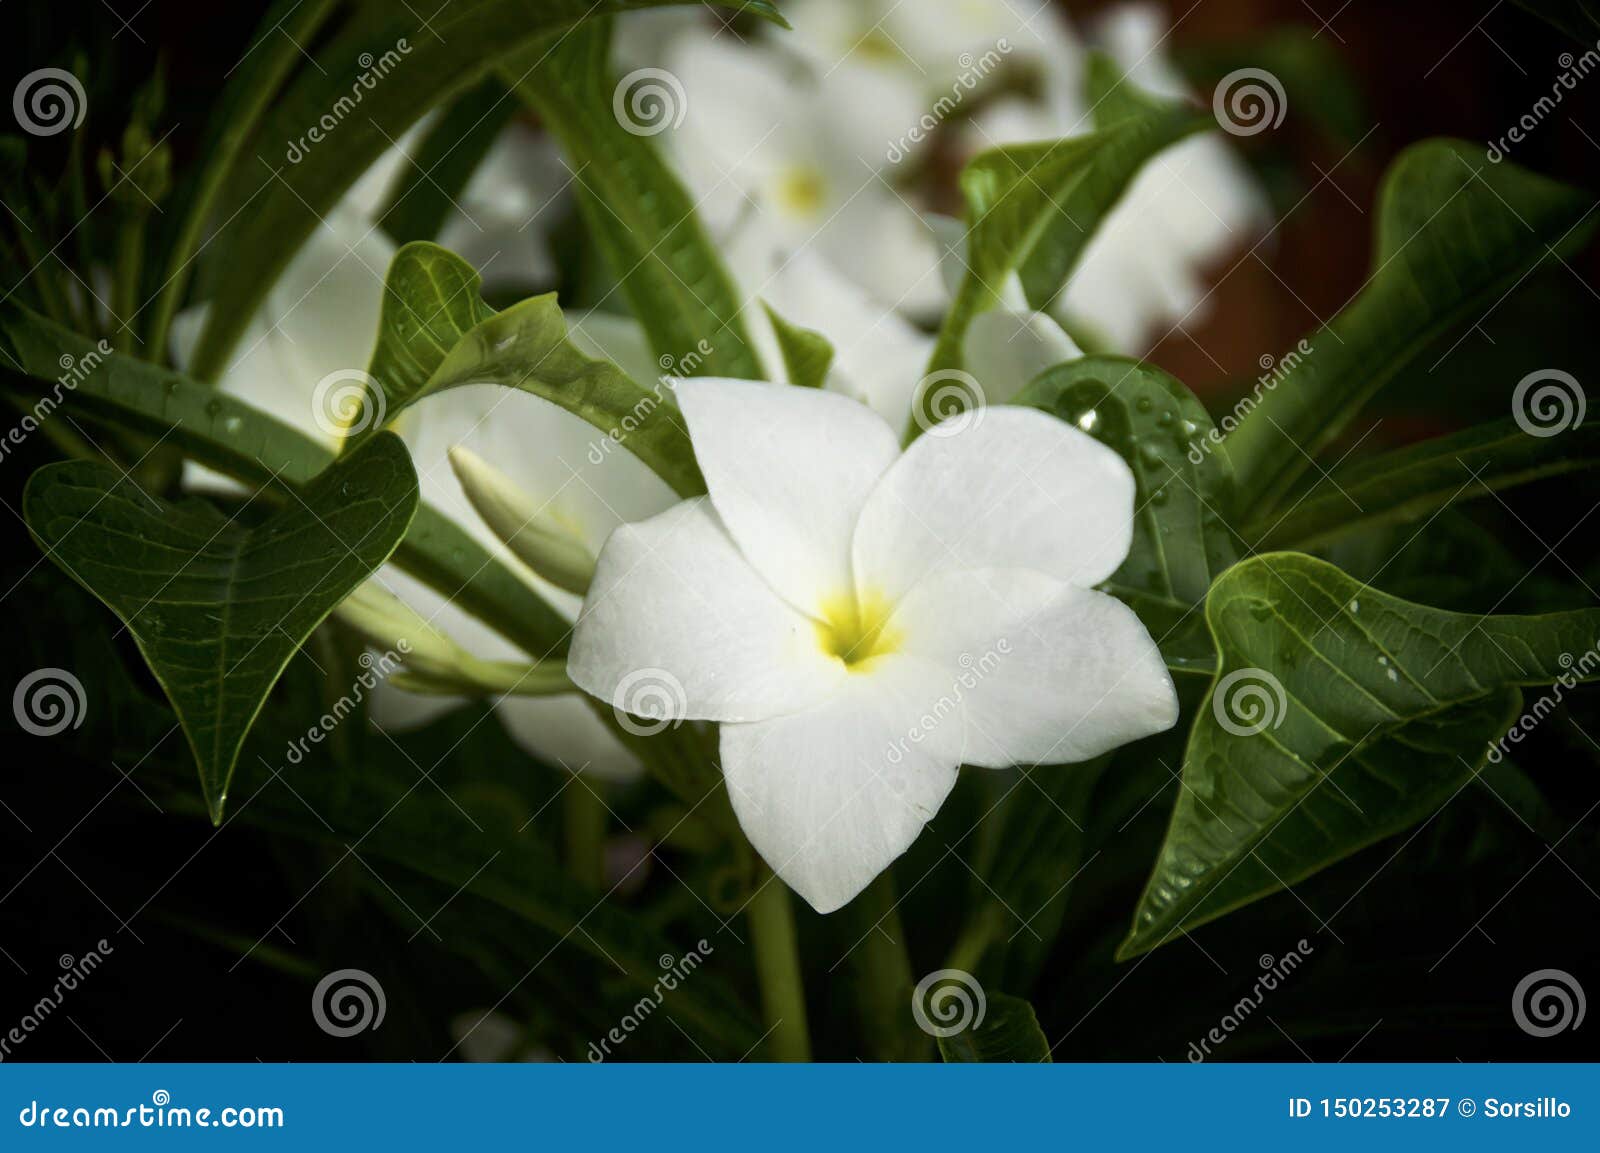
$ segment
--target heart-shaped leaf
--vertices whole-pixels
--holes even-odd
[[[1431,814],[1469,781],[1521,706],[1516,686],[1575,682],[1600,675],[1600,660],[1575,660],[1594,649],[1600,636],[1600,608],[1539,616],[1484,616],[1441,611],[1386,595],[1307,555],[1280,552],[1245,560],[1220,577],[1206,600],[1206,616],[1220,653],[1218,677],[1193,722],[1171,825],[1122,954],[1137,954],[1250,901],[1281,889]]]
[[[1591,196],[1508,163],[1492,164],[1482,146],[1455,140],[1431,140],[1409,148],[1388,170],[1381,193],[1374,270],[1359,296],[1304,343],[1310,348],[1279,377],[1227,439],[1243,495],[1264,510],[1276,504],[1318,452],[1335,438],[1364,403],[1444,334],[1501,299],[1545,259],[1558,258],[1584,244],[1595,228]]]
[[[127,473],[109,463],[76,461],[47,466],[33,475],[24,494],[25,520],[50,559],[114,611],[126,624],[178,715],[199,767],[201,784],[213,822],[220,823],[232,773],[246,734],[284,668],[316,626],[354,589],[384,563],[399,545],[418,506],[418,487],[409,454],[397,437],[386,433],[328,469],[259,524],[247,527],[194,500],[175,505],[149,497]]]
[[[334,460],[332,452],[302,433],[238,399],[146,361],[97,349],[91,342],[10,302],[0,304],[0,335],[11,359],[0,358],[0,371],[29,395],[42,395],[85,414],[174,444],[200,463],[253,486],[275,481],[305,485]],[[501,632],[535,658],[563,654],[571,623],[545,602],[531,585],[458,524],[424,503],[395,556],[397,565]],[[63,364],[73,364],[73,388],[64,392],[58,380]],[[19,363],[27,376],[10,375],[6,367]]]
[[[1210,674],[1216,660],[1197,609],[1216,576],[1232,565],[1239,555],[1228,522],[1234,515],[1234,481],[1230,463],[1205,408],[1180,382],[1153,366],[1118,357],[1091,357],[1069,362],[1043,372],[1012,403],[1039,408],[1095,436],[1128,460],[1136,481],[1135,534],[1129,556],[1105,587],[1137,611],[1175,671]]]

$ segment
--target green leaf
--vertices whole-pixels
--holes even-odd
[[[1135,534],[1128,558],[1104,587],[1138,611],[1175,671],[1211,674],[1216,659],[1194,607],[1204,598],[1214,579],[1236,561],[1239,555],[1228,522],[1234,518],[1234,480],[1228,456],[1203,405],[1180,382],[1151,365],[1117,357],[1091,357],[1068,362],[1039,374],[1011,403],[1038,408],[1090,433],[1128,461],[1136,481]]]
[[[20,364],[27,377],[4,372],[9,383],[38,401],[34,411],[43,414],[61,403],[92,418],[180,447],[195,460],[248,484],[307,484],[335,459],[326,447],[242,401],[186,377],[135,358],[100,351],[86,339],[12,304],[0,304],[0,337],[11,359],[0,358],[3,365]],[[456,523],[426,504],[421,507],[394,559],[398,565],[470,613],[494,627],[537,659],[564,653],[571,624],[549,606],[529,584]],[[68,360],[75,366],[69,375],[60,370]],[[57,376],[71,380],[64,389]]]
[[[1260,548],[1309,548],[1354,531],[1396,521],[1414,520],[1445,506],[1537,480],[1600,466],[1600,425],[1580,425],[1553,436],[1531,436],[1513,417],[1381,454],[1321,479],[1283,515],[1255,519],[1243,531]]]
[[[1491,164],[1480,144],[1432,139],[1407,149],[1388,171],[1381,192],[1374,270],[1359,296],[1306,342],[1310,349],[1259,400],[1227,440],[1244,498],[1263,511],[1277,504],[1316,454],[1335,438],[1367,400],[1424,351],[1435,338],[1469,320],[1505,296],[1546,259],[1574,251],[1593,233],[1592,199],[1586,194],[1507,163]]]
[[[198,764],[201,784],[213,822],[220,823],[231,776],[246,734],[285,667],[317,625],[396,550],[418,506],[417,479],[404,444],[394,435],[384,435],[337,463],[261,523],[249,528],[194,500],[176,505],[150,498],[120,467],[90,460],[47,465],[30,478],[23,501],[28,527],[51,560],[113,610],[128,628],[177,713]]]
[[[575,178],[574,187],[585,222],[657,355],[680,363],[692,355],[699,361],[695,374],[762,380],[765,375],[742,321],[741,297],[701,224],[693,200],[663,160],[650,136],[628,129],[615,111],[618,83],[609,66],[610,21],[596,20],[584,25],[544,53],[532,51],[508,64],[502,73],[560,141]]]
[[[459,97],[430,124],[402,166],[377,218],[387,232],[399,245],[418,240],[434,240],[461,199],[470,180],[504,128],[512,121],[519,108],[500,83],[490,78]]]
[[[1533,616],[1483,616],[1442,611],[1390,597],[1309,556],[1282,552],[1251,558],[1223,574],[1206,600],[1207,618],[1221,657],[1218,679],[1198,711],[1185,755],[1180,790],[1164,845],[1120,955],[1142,953],[1189,929],[1291,884],[1430,815],[1467,784],[1521,706],[1516,687],[1592,677],[1591,660],[1570,671],[1574,657],[1595,648],[1600,633],[1600,609]]]
[[[553,293],[533,297],[497,314],[481,302],[477,272],[458,257],[435,245],[418,241],[404,247],[394,258],[386,282],[383,309],[370,374],[384,393],[386,419],[393,421],[404,409],[426,397],[460,385],[493,383],[530,392],[581,417],[645,462],[683,497],[706,491],[672,393],[642,388],[610,361],[588,356],[568,340],[566,323]]]
[[[167,256],[164,267],[153,261],[153,270],[162,276],[160,283],[148,286],[157,301],[150,319],[151,359],[163,363],[169,326],[188,284],[190,271],[216,199],[234,169],[245,144],[295,66],[303,59],[303,45],[311,42],[335,6],[335,0],[277,0],[265,13],[239,66],[226,83],[211,112],[206,138],[195,154],[200,158],[191,178],[179,186],[172,206],[162,215],[168,230],[162,244]]]
[[[1189,108],[1167,106],[1126,117],[1089,135],[1055,141],[1001,147],[979,155],[962,171],[961,186],[967,209],[967,271],[941,329],[929,371],[962,368],[962,342],[974,316],[1002,304],[1001,289],[1013,272],[1019,274],[1028,305],[1043,311],[1058,294],[1093,234],[1147,160],[1169,145],[1211,123],[1210,119]]]
[[[1039,1025],[1033,1007],[1025,1000],[1004,994],[989,994],[982,1023],[947,1037],[937,1038],[940,1051],[946,1063],[984,1062],[989,1063],[1024,1062],[1036,1063],[1052,1061],[1050,1047]]]
[[[403,5],[365,4],[321,49],[274,106],[257,135],[260,149],[253,164],[239,165],[228,199],[239,212],[216,247],[210,311],[195,353],[193,375],[207,381],[219,375],[246,324],[297,250],[361,175],[430,109],[472,88],[518,52],[567,34],[584,20],[615,12],[663,6],[676,0],[459,0],[427,21]],[[774,11],[765,0],[740,5],[770,17]]]
[[[771,323],[784,362],[787,378],[791,384],[802,387],[821,388],[825,380],[834,356],[834,350],[830,341],[820,332],[789,323],[763,301],[763,307]]]

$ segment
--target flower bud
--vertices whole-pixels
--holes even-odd
[[[520,560],[541,577],[560,588],[582,596],[587,591],[595,570],[595,556],[575,534],[565,528],[510,478],[467,449],[457,445],[448,452],[452,468],[470,503],[486,524]]]

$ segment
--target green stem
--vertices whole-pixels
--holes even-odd
[[[113,346],[118,352],[131,353],[138,341],[133,319],[138,307],[137,299],[143,263],[145,223],[148,215],[141,207],[127,205],[119,227],[115,279],[113,287],[112,321],[119,326],[113,334]]]
[[[858,1007],[867,1054],[876,1061],[925,1061],[932,1055],[928,1037],[916,1029],[910,1010],[914,981],[897,907],[896,890],[892,875],[885,871],[848,908],[856,926],[850,960],[859,997]]]
[[[991,902],[985,904],[970,919],[948,955],[945,967],[974,973],[997,932],[1004,926],[1006,914],[1000,906]]]
[[[592,889],[600,890],[604,879],[603,855],[605,835],[609,813],[603,801],[586,782],[575,778],[566,787],[563,795],[565,847],[569,872],[580,882]]]
[[[810,1061],[810,1046],[796,932],[788,888],[774,876],[767,875],[749,902],[747,911],[765,1019],[769,1026],[768,1051],[778,1061]]]

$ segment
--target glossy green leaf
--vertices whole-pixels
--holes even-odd
[[[1277,553],[1251,558],[1223,574],[1206,600],[1206,616],[1222,657],[1217,680],[1193,722],[1170,828],[1121,955],[1144,952],[1193,927],[1282,888],[1429,816],[1469,781],[1521,706],[1517,685],[1540,685],[1597,671],[1574,660],[1600,643],[1600,609],[1533,616],[1484,616],[1447,612],[1399,600],[1352,579],[1333,566],[1301,554]]]
[[[987,1063],[1027,1062],[1035,1063],[1052,1061],[1050,1047],[1040,1027],[1033,1007],[1025,1000],[1004,994],[989,994],[982,1023],[949,1036],[937,1038],[940,1051],[946,1063],[982,1062]]]
[[[1336,437],[1365,402],[1443,333],[1473,319],[1507,294],[1545,260],[1569,254],[1588,239],[1595,225],[1591,196],[1508,163],[1492,164],[1479,144],[1434,139],[1408,148],[1388,171],[1381,192],[1373,273],[1357,298],[1306,341],[1310,349],[1260,399],[1227,439],[1243,496],[1263,511],[1278,503],[1315,456]]]
[[[791,324],[763,301],[763,307],[770,321],[783,360],[788,381],[795,386],[818,388],[822,387],[834,356],[832,344],[821,332]]]
[[[1551,436],[1532,436],[1514,419],[1510,418],[1379,455],[1322,478],[1284,513],[1250,522],[1243,532],[1261,548],[1311,548],[1358,529],[1423,517],[1442,507],[1545,478],[1600,467],[1600,425],[1582,425]]]
[[[103,462],[75,461],[46,466],[31,477],[22,502],[28,526],[50,560],[111,608],[126,625],[179,716],[199,768],[201,784],[213,822],[220,823],[233,769],[250,727],[287,663],[340,601],[384,563],[398,546],[418,506],[417,479],[402,441],[386,434],[330,467],[269,517],[250,528],[195,500],[175,505],[151,498],[120,468]]]
[[[493,383],[526,391],[567,409],[640,458],[683,496],[693,496],[706,490],[671,391],[640,387],[611,361],[588,356],[568,340],[566,323],[553,293],[533,297],[496,314],[479,300],[477,273],[460,258],[435,245],[419,242],[405,246],[393,260],[386,284],[380,330],[371,365],[371,375],[385,394],[383,409],[389,421],[423,398],[465,384]]]
[[[390,237],[400,244],[418,240],[435,240],[463,197],[470,180],[504,128],[513,120],[520,107],[497,81],[489,79],[469,90],[438,115],[418,140],[400,170],[377,218]]]
[[[162,277],[147,289],[157,299],[150,318],[151,360],[163,362],[169,326],[187,287],[193,264],[217,197],[239,160],[246,143],[295,66],[304,58],[302,45],[311,42],[336,5],[334,0],[277,0],[266,12],[252,37],[250,46],[211,108],[206,138],[197,151],[200,161],[189,178],[179,185],[172,205],[163,210],[162,220],[168,232],[161,244],[167,255],[164,265],[152,262],[152,270]]]
[[[100,353],[90,341],[13,304],[0,304],[0,335],[10,359],[0,358],[4,365],[19,364],[27,376],[8,376],[9,381],[30,395],[178,447],[199,462],[251,485],[280,481],[294,486],[308,483],[333,461],[333,454],[321,444],[242,401],[179,374],[131,357]],[[427,505],[422,505],[395,557],[396,563],[470,613],[496,628],[536,659],[564,653],[571,624],[544,601],[532,586],[457,524]],[[57,379],[68,359],[74,366],[72,388],[64,389]]]
[[[1136,481],[1135,534],[1128,558],[1104,587],[1138,611],[1175,671],[1210,674],[1216,660],[1196,607],[1216,578],[1239,557],[1229,523],[1234,517],[1234,480],[1228,456],[1205,408],[1180,382],[1151,365],[1117,357],[1091,357],[1068,362],[1042,373],[1011,402],[1038,408],[1092,434],[1128,461]]]
[[[589,233],[604,256],[633,315],[646,330],[654,353],[678,363],[696,357],[695,374],[760,380],[764,375],[742,319],[742,300],[695,212],[695,203],[662,158],[649,134],[629,130],[615,111],[620,89],[609,65],[610,21],[595,19],[549,48],[535,48],[507,64],[501,73],[558,138],[574,176],[574,189]]]
[[[968,164],[961,176],[967,223],[967,270],[942,327],[930,364],[930,371],[962,368],[962,342],[974,316],[1003,304],[1003,285],[1016,273],[1030,307],[1044,310],[1059,292],[1101,221],[1106,217],[1146,161],[1167,146],[1211,123],[1208,117],[1186,107],[1166,106],[1140,115],[1130,115],[1088,135],[1049,142],[1007,146],[982,153]]]
[[[315,62],[292,83],[260,127],[255,164],[242,163],[230,185],[232,205],[242,210],[215,247],[210,311],[192,363],[194,375],[207,381],[219,374],[247,322],[297,250],[357,179],[430,109],[470,89],[519,52],[541,44],[538,60],[554,41],[585,20],[615,12],[663,6],[679,0],[459,0],[429,18],[403,5],[365,4],[316,53]],[[739,6],[772,17],[771,5],[759,0]]]

